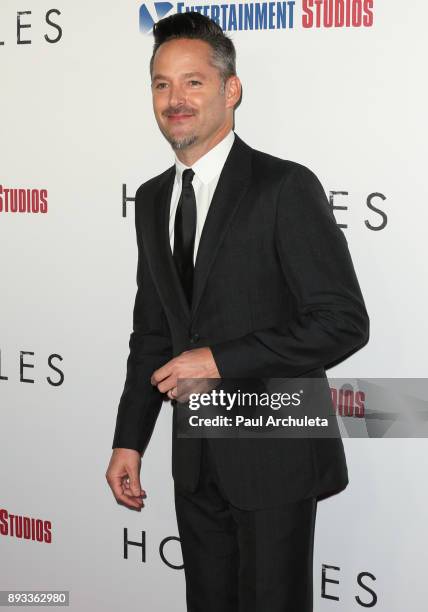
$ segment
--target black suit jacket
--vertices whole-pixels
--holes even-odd
[[[195,263],[193,302],[189,309],[174,263],[169,242],[169,208],[175,174],[175,166],[142,184],[136,192],[135,218],[138,253],[137,286],[126,378],[118,410],[113,446],[145,451],[165,396],[149,383],[153,371],[184,350],[206,346],[211,347],[220,375],[225,378],[252,378],[325,377],[325,369],[349,355],[368,341],[369,320],[343,232],[338,227],[322,186],[313,172],[306,167],[253,149],[235,133],[235,139],[221,173],[203,229]],[[263,439],[209,439],[223,488],[234,505],[248,509],[268,507],[312,496],[326,495],[343,489],[349,483],[342,439],[337,438]],[[177,404],[173,407],[172,471],[176,487],[185,490],[195,490],[199,475],[201,440],[176,437]]]

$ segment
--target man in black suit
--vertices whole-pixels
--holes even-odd
[[[370,324],[344,236],[338,227],[321,184],[311,170],[302,165],[255,150],[234,133],[234,111],[241,98],[241,83],[236,74],[234,45],[217,24],[196,12],[162,18],[154,27],[155,44],[150,65],[154,113],[160,129],[176,153],[174,166],[138,187],[135,203],[135,218],[138,249],[137,288],[125,385],[119,405],[112,456],[106,477],[118,502],[141,510],[145,493],[140,484],[141,458],[148,443],[163,401],[168,395],[173,404],[172,464],[176,511],[184,562],[188,610],[195,612],[310,612],[313,604],[312,570],[314,529],[317,498],[345,489],[349,479],[341,438],[187,438],[177,436],[178,379],[286,379],[291,377],[326,378],[324,370],[366,344]]]

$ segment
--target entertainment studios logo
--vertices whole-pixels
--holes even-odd
[[[349,28],[372,27],[374,19],[374,0],[290,0],[278,2],[236,2],[217,4],[205,4],[195,5],[178,1],[175,5],[169,2],[157,2],[143,3],[139,10],[139,23],[140,31],[145,34],[151,33],[154,23],[170,14],[194,11],[199,12],[217,22],[224,31],[267,30],[302,28],[306,29],[317,28]]]

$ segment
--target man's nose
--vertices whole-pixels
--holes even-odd
[[[170,89],[169,103],[171,107],[179,106],[179,105],[184,103],[186,99],[184,90],[183,89],[180,85],[172,85],[171,84]]]

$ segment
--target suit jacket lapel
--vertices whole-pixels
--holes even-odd
[[[160,184],[154,193],[150,203],[153,210],[144,216],[143,243],[147,245],[147,254],[152,272],[153,280],[157,287],[161,301],[165,304],[176,306],[187,323],[190,321],[190,309],[175,264],[171,251],[169,233],[169,211],[175,176],[175,164],[163,174]]]
[[[169,235],[169,215],[171,198],[175,176],[175,165],[170,167],[162,177],[161,182],[152,199],[152,214],[144,215],[143,242],[146,246],[154,281],[157,286],[161,299],[166,305],[176,304],[188,326],[196,315],[209,273],[227,230],[249,184],[251,172],[251,148],[235,134],[235,139],[220,175],[207,215],[199,243],[195,265],[192,303],[189,307],[175,264],[171,250]]]
[[[191,314],[192,321],[196,314],[209,273],[224,238],[229,225],[249,185],[251,169],[251,148],[247,145],[235,134],[235,139],[221,173],[209,208],[200,239],[195,265]]]

